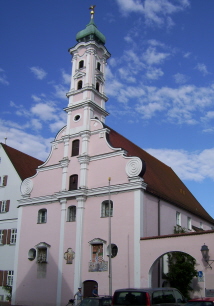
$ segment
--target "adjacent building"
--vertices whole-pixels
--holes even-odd
[[[18,204],[17,200],[20,199],[21,195],[20,187],[23,180],[30,176],[34,175],[36,172],[36,168],[43,163],[43,162],[19,151],[5,144],[0,143],[0,301],[5,301],[8,294],[8,292],[2,288],[5,286],[13,286],[14,268],[15,250],[17,235]]]
[[[39,166],[35,175],[29,177],[22,182],[21,189],[22,197],[19,201],[19,237],[14,280],[13,303],[24,305],[65,305],[69,298],[73,297],[78,288],[82,286],[84,296],[90,295],[94,285],[98,286],[99,294],[105,295],[120,287],[141,287],[143,282],[141,271],[145,260],[141,255],[143,237],[166,235],[172,235],[176,226],[184,228],[190,232],[195,231],[210,230],[214,225],[214,220],[204,209],[170,167],[166,165],[106,125],[105,120],[108,113],[104,107],[107,100],[105,93],[105,68],[110,54],[105,46],[105,36],[95,27],[93,6],[91,12],[91,20],[84,30],[78,32],[76,36],[77,44],[69,50],[72,58],[71,86],[67,94],[68,104],[65,110],[67,114],[67,125],[60,130],[52,144],[51,152],[45,163]]]

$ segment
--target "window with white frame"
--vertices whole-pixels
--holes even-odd
[[[48,222],[47,221],[47,209],[40,209],[38,213],[38,223],[40,224]]]
[[[104,201],[103,201],[101,205],[101,217],[109,217],[109,207],[110,209],[110,215],[112,218],[113,214],[113,202],[108,200]]]
[[[13,279],[14,271],[8,271],[7,276],[7,285],[9,286],[13,286]]]
[[[4,201],[1,201],[0,210],[1,213],[6,212],[6,205],[7,201],[6,200],[2,200]]]
[[[0,244],[3,244],[3,239],[4,231],[2,230],[0,230]]]
[[[7,184],[7,180],[8,176],[6,175],[2,175],[4,176],[0,176],[0,187],[6,186]]]
[[[176,212],[176,225],[181,226],[181,213],[180,212]]]
[[[11,200],[2,200],[4,201],[0,201],[0,213],[4,213],[9,211],[10,201]]]
[[[67,220],[68,222],[72,222],[76,221],[76,206],[70,206],[69,208],[68,206],[68,211]]]
[[[188,217],[187,220],[187,228],[188,230],[192,230],[192,222],[191,217]]]
[[[10,244],[15,244],[16,243],[17,233],[17,229],[11,229]]]

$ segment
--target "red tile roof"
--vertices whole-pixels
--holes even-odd
[[[40,165],[44,163],[44,162],[26,154],[11,147],[5,144],[1,143],[0,143],[4,149],[9,158],[17,172],[21,179],[22,180],[23,180],[36,174],[36,168]]]
[[[146,165],[146,171],[143,177],[144,180],[147,185],[146,191],[151,194],[177,206],[194,214],[205,220],[214,224],[214,220],[206,211],[188,189],[171,168],[148,153],[144,150],[139,147],[126,138],[115,131],[108,127],[110,131],[108,138],[109,143],[115,148],[121,148],[127,151],[127,156],[136,156],[140,158],[145,161]]]

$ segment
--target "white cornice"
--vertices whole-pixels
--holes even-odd
[[[58,192],[52,195],[42,196],[43,197],[27,198],[19,200],[18,199],[19,206],[35,205],[50,204],[54,202],[58,202],[63,199],[74,198],[76,198],[82,196],[87,198],[89,197],[93,197],[107,195],[109,194],[109,186],[102,186],[104,187],[92,188],[93,189],[80,188],[76,190],[68,191],[70,190]],[[147,186],[147,185],[139,176],[136,180],[128,183],[113,185],[110,186],[110,192],[111,194],[115,194],[137,190],[145,190]]]
[[[94,102],[90,100],[86,100],[88,101],[81,101],[76,104],[68,105],[68,107],[64,108],[64,112],[65,111],[67,112],[76,110],[86,107],[91,107],[95,109],[104,115],[107,116],[110,114],[104,109]]]
[[[72,90],[66,93],[66,95],[67,97],[77,94],[81,92],[89,91],[93,91],[93,93],[99,96],[105,101],[109,100],[108,99],[108,97],[103,93],[98,92],[94,86],[85,85],[85,86],[78,90]]]

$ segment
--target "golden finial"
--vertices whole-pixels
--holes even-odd
[[[97,5],[92,5],[88,8],[92,11],[90,13],[91,15],[91,19],[93,19],[94,13],[94,9],[96,6]]]

